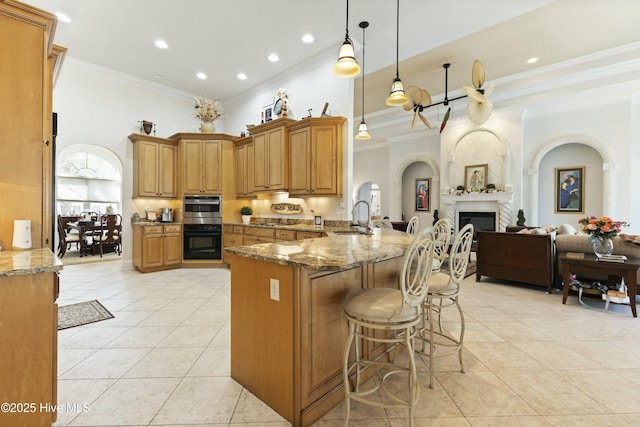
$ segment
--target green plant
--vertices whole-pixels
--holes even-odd
[[[496,187],[495,184],[489,183],[488,185],[487,183],[486,189],[494,189],[494,191]]]
[[[434,212],[433,217],[433,221],[432,225],[435,225],[436,223],[439,219],[439,213],[437,209],[435,209]]]
[[[462,185],[458,185],[456,189],[460,191],[464,191],[465,189],[466,188]]]
[[[243,215],[252,215],[253,213],[253,211],[251,207],[249,206],[243,206],[240,210],[240,214]]]
[[[517,225],[520,226],[525,226],[525,222],[526,220],[524,216],[524,212],[523,209],[519,209],[518,212],[517,216],[518,218]]]

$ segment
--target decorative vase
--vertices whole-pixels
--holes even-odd
[[[215,131],[215,126],[213,122],[202,122],[200,127],[200,131],[204,133],[214,133]]]
[[[242,215],[242,220],[243,224],[250,224],[251,216],[252,215]]]
[[[613,251],[614,247],[613,242],[611,238],[603,237],[591,237],[591,241],[593,250],[596,256],[604,256],[611,255]]]

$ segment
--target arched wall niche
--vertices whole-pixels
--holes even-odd
[[[433,173],[431,184],[430,201],[432,207],[431,212],[432,214],[434,209],[438,209],[440,204],[440,193],[441,189],[440,184],[440,169],[436,161],[432,158],[425,156],[413,156],[405,159],[396,167],[395,178],[393,185],[394,189],[393,193],[392,208],[390,210],[391,218],[400,218],[402,209],[402,185],[404,172],[412,164],[421,162],[426,164],[432,169]]]
[[[456,139],[448,152],[445,171],[446,181],[442,186],[455,189],[459,185],[465,185],[465,167],[469,165],[488,164],[488,172],[487,183],[492,183],[499,187],[511,183],[510,174],[510,147],[504,136],[495,130],[484,128],[469,130]]]
[[[582,144],[591,147],[598,153],[602,160],[602,212],[615,212],[615,156],[611,148],[596,138],[587,135],[577,134],[571,134],[558,137],[551,140],[543,145],[532,160],[530,168],[528,171],[528,188],[530,212],[528,222],[532,224],[538,224],[539,220],[539,210],[538,195],[541,190],[539,187],[539,169],[543,158],[553,150],[558,147],[568,144]]]

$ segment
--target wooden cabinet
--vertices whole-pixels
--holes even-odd
[[[167,225],[133,225],[133,251],[132,262],[136,269],[142,272],[158,271],[173,268],[181,267],[183,245],[181,224],[169,224]]]
[[[262,192],[278,190],[286,190],[288,187],[288,147],[289,141],[287,124],[295,121],[293,119],[281,118],[253,128],[254,135],[253,136],[254,152],[253,165],[253,183],[252,190],[255,192]]]
[[[138,134],[132,134],[128,137],[134,144],[134,156],[133,197],[150,197],[173,198],[177,197],[177,145],[175,141],[167,139]]]
[[[302,240],[312,238],[317,238],[325,236],[326,235],[322,232],[318,231],[319,232],[303,231],[297,231],[296,234],[296,239],[298,240]]]
[[[252,245],[262,243],[271,243],[275,242],[275,229],[270,227],[245,227],[244,245]]]
[[[340,117],[330,117],[328,118],[311,118],[299,121],[289,126],[289,150],[288,154],[289,172],[289,191],[290,195],[338,196],[342,194],[342,155],[343,125],[347,119]]]
[[[236,198],[245,198],[255,196],[253,189],[254,172],[253,168],[254,158],[254,146],[252,137],[247,137],[237,142],[236,141],[235,152]]]
[[[230,225],[225,224],[223,227],[223,249],[229,247],[240,246],[244,246],[244,226]],[[225,255],[223,250],[223,261],[228,263],[228,256]]]
[[[222,193],[222,140],[195,140],[187,139],[181,141],[183,153],[182,172],[182,188],[184,194],[200,194],[217,195]]]
[[[52,87],[53,75],[65,50],[52,45],[56,19],[53,15],[19,2],[2,2],[0,4],[0,92],[3,102],[0,102],[0,143],[2,147],[2,166],[0,170],[0,199],[6,208],[0,216],[0,245],[4,250],[11,249],[14,219],[31,219],[32,248],[53,247],[52,236],[53,225],[52,198],[53,157],[52,146]]]

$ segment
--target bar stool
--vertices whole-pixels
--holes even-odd
[[[417,216],[413,216],[409,221],[406,228],[406,233],[414,235],[417,233],[418,229],[419,219]]]
[[[451,238],[451,232],[452,228],[451,221],[445,218],[438,220],[434,225],[433,230],[436,243],[434,247],[434,252],[433,271],[435,272],[439,271],[441,266],[446,258],[447,257]]]
[[[415,237],[405,255],[401,272],[399,289],[387,288],[374,288],[362,289],[347,296],[343,304],[344,312],[348,322],[349,332],[343,357],[343,378],[345,394],[345,427],[349,421],[351,400],[383,408],[408,408],[412,426],[414,409],[419,393],[414,351],[414,339],[421,321],[421,307],[427,294],[432,269],[434,238],[432,230],[428,227]],[[402,373],[408,375],[409,392],[406,400],[397,396],[392,392],[393,386],[387,387],[385,382]],[[371,375],[379,376],[369,389],[361,390],[361,380]],[[400,350],[401,346],[405,347],[409,365],[399,364],[395,357]],[[375,399],[379,389],[382,401]]]
[[[464,279],[469,259],[469,255],[473,238],[473,224],[466,224],[454,239],[449,256],[449,273],[442,272],[434,273],[431,277],[427,296],[422,305],[422,326],[416,338],[422,341],[422,348],[415,351],[429,357],[430,388],[434,388],[434,357],[450,355],[457,351],[462,374],[464,371],[462,352],[465,328],[464,316],[458,300],[461,283]],[[444,329],[442,325],[442,310],[448,307],[456,307],[460,318],[460,332],[457,337]],[[425,349],[426,345],[430,346],[428,352]]]

